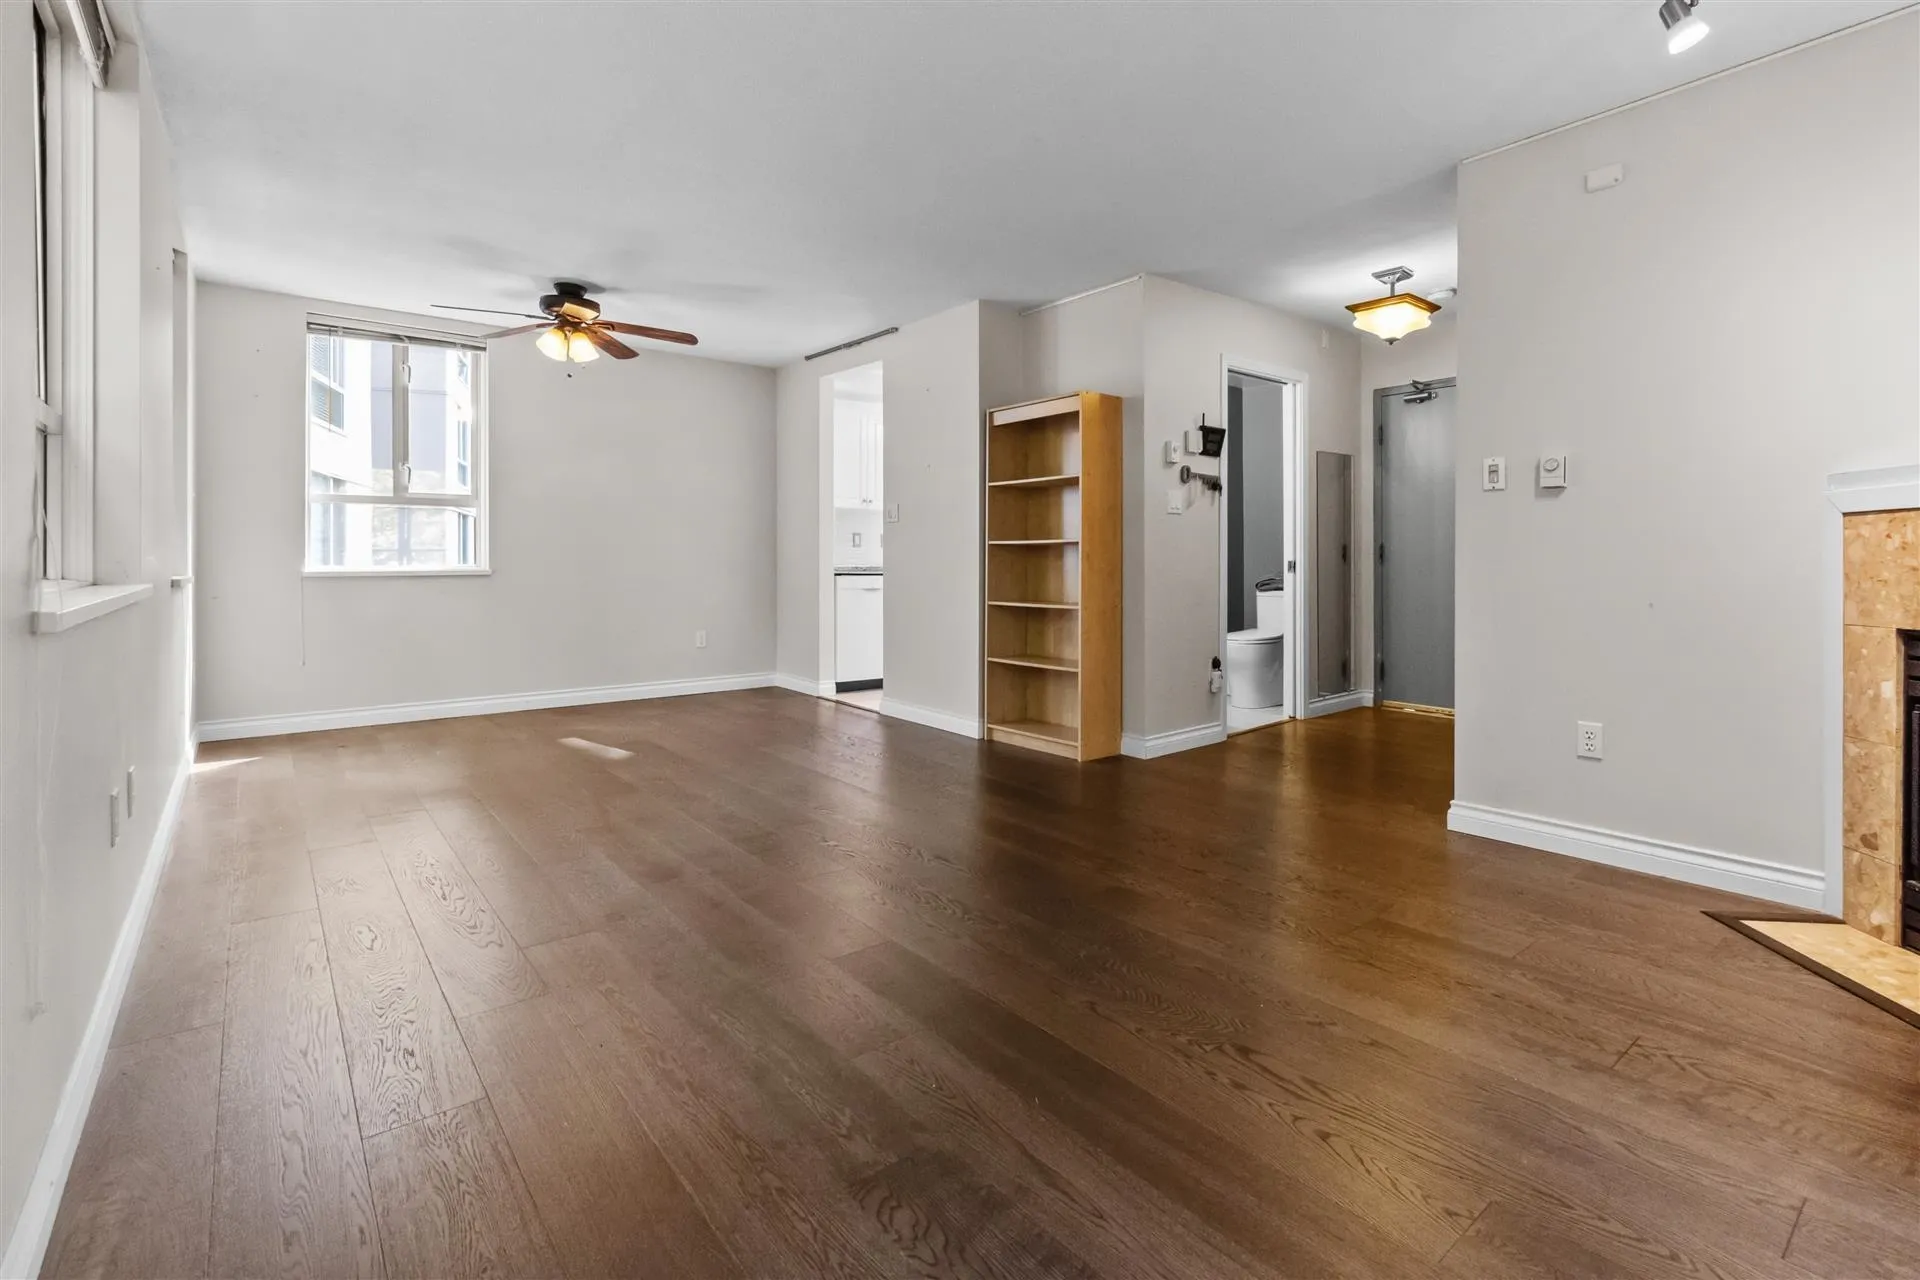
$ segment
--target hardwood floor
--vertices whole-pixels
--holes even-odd
[[[1365,710],[1268,730],[1172,758],[1079,766],[781,692],[756,691],[211,745],[205,749],[46,1259],[46,1275],[1317,1277],[1912,1277],[1920,1274],[1920,1033],[1700,914],[1749,904],[1735,897],[1446,833],[1451,721]]]

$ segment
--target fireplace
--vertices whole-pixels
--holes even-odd
[[[1899,864],[1899,892],[1898,940],[1907,948],[1920,952],[1920,632],[1902,631],[1904,718],[1901,857]]]

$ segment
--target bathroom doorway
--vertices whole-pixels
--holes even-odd
[[[1303,381],[1292,375],[1231,362],[1223,366],[1227,432],[1223,452],[1221,660],[1225,677],[1222,716],[1229,735],[1265,727],[1299,715],[1305,635],[1301,546],[1305,472],[1301,457]]]

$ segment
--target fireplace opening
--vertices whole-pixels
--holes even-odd
[[[1920,632],[1903,631],[1904,743],[1902,813],[1902,843],[1899,881],[1900,903],[1898,916],[1901,942],[1907,948],[1920,952]]]

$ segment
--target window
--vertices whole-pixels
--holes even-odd
[[[310,572],[457,572],[485,570],[483,470],[482,353],[441,339],[363,332],[314,323],[309,329],[306,379],[308,503],[306,569]]]
[[[60,48],[58,29],[45,19],[37,6],[32,6],[33,57],[33,207],[37,429],[35,460],[37,573],[45,579],[59,579],[62,571],[62,514],[65,485],[64,448],[55,382],[57,373],[57,326],[62,315],[56,294],[56,234],[59,212],[55,162]]]

